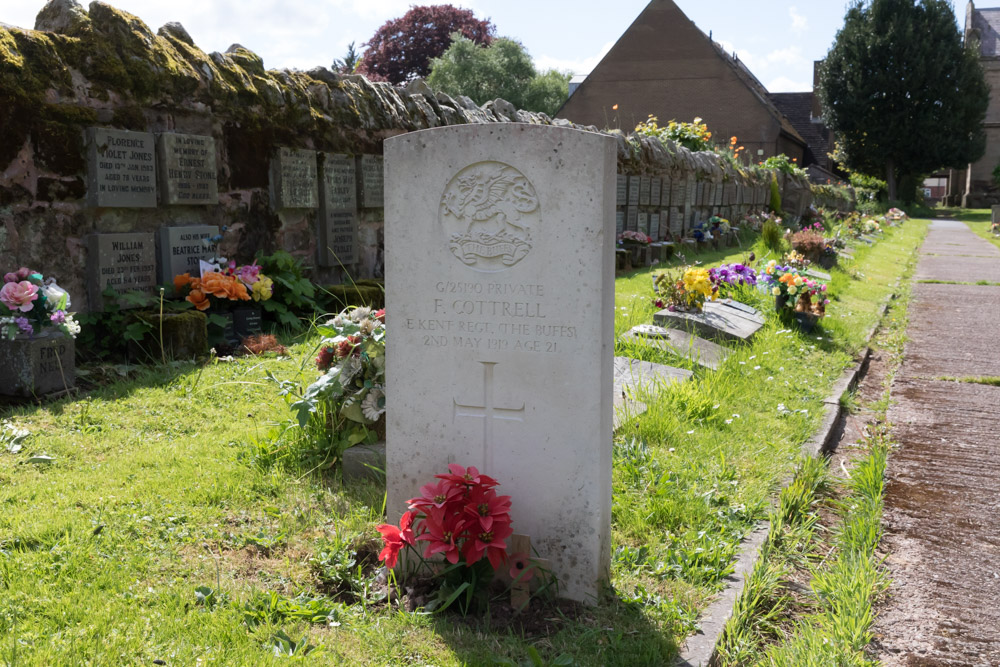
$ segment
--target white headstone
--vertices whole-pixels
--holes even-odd
[[[562,596],[592,602],[609,577],[610,545],[615,210],[616,192],[616,142],[608,136],[573,129],[512,123],[487,126],[465,125],[412,132],[385,140],[386,209],[385,220],[387,314],[390,339],[387,349],[387,472],[389,520],[396,520],[421,487],[452,463],[475,467],[500,481],[499,493],[511,495],[514,531],[529,535],[541,558],[550,559]]]

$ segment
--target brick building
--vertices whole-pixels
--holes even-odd
[[[738,58],[731,56],[687,18],[672,0],[652,0],[585,80],[577,87],[556,115],[578,123],[629,130],[652,114],[663,124],[672,119],[689,122],[696,117],[702,118],[719,142],[725,142],[734,135],[745,148],[749,159],[757,160],[783,153],[805,166],[817,150],[809,151],[808,142],[776,105],[765,88]]]

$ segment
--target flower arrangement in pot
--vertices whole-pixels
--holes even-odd
[[[173,277],[174,289],[196,308],[203,311],[213,308],[217,310],[225,310],[233,304],[241,301],[246,302],[252,301],[259,302],[266,301],[273,296],[273,281],[260,272],[260,266],[254,264],[238,266],[232,260],[225,268],[204,272],[199,278],[186,273]]]
[[[328,408],[326,420],[340,449],[371,440],[371,435],[384,437],[384,415],[386,408],[385,385],[385,309],[375,311],[366,307],[350,307],[316,328],[323,337],[315,362],[322,375],[306,388],[301,398],[290,406],[296,413],[301,426],[305,427],[312,415],[320,413],[322,406]]]
[[[618,235],[618,244],[624,247],[643,246],[648,246],[653,240],[652,238],[641,232],[628,230],[630,231],[625,231]]]
[[[709,270],[710,281],[715,285],[720,296],[731,297],[743,286],[756,287],[758,277],[756,271],[748,265],[740,263],[724,264]]]
[[[457,601],[464,615],[475,605],[481,606],[494,575],[507,563],[512,564],[508,573],[514,582],[528,582],[537,567],[528,554],[508,554],[507,540],[513,533],[511,517],[511,496],[497,494],[498,481],[471,466],[467,468],[454,463],[448,465],[449,473],[435,475],[435,481],[421,486],[420,495],[407,501],[408,509],[402,516],[398,525],[382,524],[377,527],[384,545],[379,557],[390,571],[393,581],[400,554],[405,550],[413,557],[402,563],[402,576],[407,579],[407,591],[421,599],[411,602],[427,611],[442,611]],[[423,584],[409,580],[424,575]]]
[[[653,282],[655,295],[653,300],[654,306],[672,311],[688,311],[701,312],[706,301],[715,300],[719,288],[712,280],[709,270],[695,267],[686,267],[678,277],[672,272],[666,271],[653,275]]]
[[[799,313],[806,313],[820,317],[825,315],[825,306],[830,302],[826,296],[828,285],[799,274],[794,267],[779,264],[774,260],[770,260],[765,266],[761,274],[761,285],[775,296],[777,309],[780,313],[786,309]]]
[[[0,288],[0,337],[12,340],[20,336],[31,337],[49,332],[58,332],[73,338],[79,333],[80,327],[69,311],[71,300],[69,294],[57,284],[54,278],[45,279],[41,273],[21,266],[17,271],[6,273],[3,278],[3,284]]]

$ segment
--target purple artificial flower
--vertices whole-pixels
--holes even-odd
[[[34,330],[31,324],[26,317],[17,317],[14,321],[15,323],[23,333],[30,335],[34,333]]]
[[[58,310],[50,315],[50,320],[55,324],[64,324],[66,315],[64,311]]]

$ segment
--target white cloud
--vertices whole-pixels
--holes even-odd
[[[791,66],[797,66],[802,65],[805,61],[800,48],[796,46],[791,46],[785,48],[776,50],[769,53],[764,57],[764,61],[769,65],[776,64]]]
[[[725,53],[731,55],[735,52],[736,56],[753,72],[754,68],[762,64],[759,58],[751,52],[745,49],[737,49],[733,43],[725,40],[716,40]]]
[[[560,59],[545,55],[540,56],[534,59],[536,68],[540,71],[545,71],[551,69],[555,69],[561,72],[570,72],[575,75],[583,74],[584,75],[589,74],[612,48],[615,42],[612,41],[605,44],[597,55],[581,59]]]
[[[766,87],[768,91],[773,93],[778,92],[811,92],[813,89],[811,84],[797,81],[785,76],[779,76],[768,83]]]
[[[808,19],[799,12],[796,6],[789,6],[789,13],[792,23],[792,30],[794,33],[801,34],[805,32],[808,28]]]

